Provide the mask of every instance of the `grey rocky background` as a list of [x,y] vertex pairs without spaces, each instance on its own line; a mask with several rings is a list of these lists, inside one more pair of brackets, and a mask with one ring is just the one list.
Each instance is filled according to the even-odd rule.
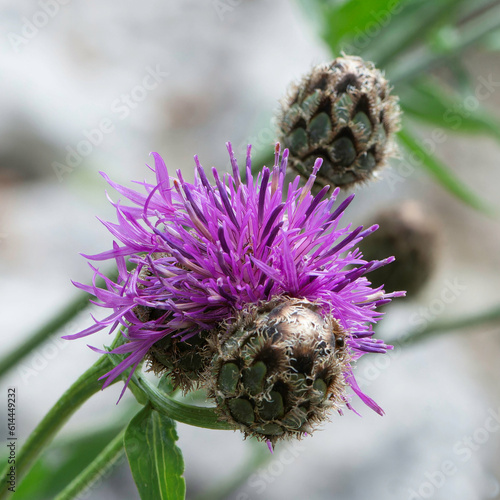
[[[108,248],[112,240],[94,216],[113,221],[114,213],[103,192],[108,187],[98,173],[102,169],[121,184],[151,175],[145,167],[151,150],[162,153],[172,173],[179,167],[187,178],[192,172],[192,156],[197,153],[205,166],[228,167],[224,141],[231,140],[241,154],[242,146],[251,137],[257,151],[273,141],[271,114],[289,82],[329,56],[296,4],[282,0],[202,2],[135,2],[128,0],[117,3],[59,2],[45,24],[41,2],[2,0],[0,28],[0,284],[2,351],[6,353],[77,293],[69,280],[89,281],[91,273],[79,252],[95,253]],[[484,327],[484,331],[440,338],[387,357],[385,362],[366,357],[356,370],[367,391],[387,412],[383,419],[355,400],[362,419],[349,411],[343,418],[336,416],[320,431],[291,447],[278,446],[275,454],[231,499],[263,499],[410,500],[415,489],[422,498],[472,500],[500,498],[499,426],[489,432],[483,429],[492,413],[500,420],[500,338],[498,328]],[[432,314],[444,319],[484,309],[499,302],[500,224],[459,204],[421,172],[396,163],[377,183],[359,189],[357,200],[346,216],[362,224],[372,217],[374,210],[410,197],[423,201],[431,217],[442,221],[443,239],[438,270],[424,293],[415,301],[397,304],[390,310],[382,332],[388,339],[405,330],[413,320]],[[97,357],[85,344],[101,346],[109,338],[105,334],[72,342],[54,341],[52,349],[40,349],[1,382],[1,395],[13,384],[19,392],[18,412],[20,435],[25,438],[66,387]],[[180,444],[184,452],[189,499],[194,497],[241,468],[251,449],[239,434],[179,426]],[[435,148],[468,184],[498,207],[500,147],[489,139],[450,135]],[[115,404],[120,389],[117,385],[94,397],[71,421],[64,432],[83,431],[115,417],[128,403]],[[137,499],[130,474],[124,466],[90,492],[91,499]],[[465,58],[474,75],[500,81],[499,55],[469,52]],[[97,143],[83,159],[67,164],[68,147],[74,149],[89,133]],[[500,118],[500,93],[496,88],[484,104]],[[63,333],[74,333],[91,323],[86,311]],[[452,290],[453,300],[443,308],[440,297],[445,289]],[[153,71],[157,86],[144,90],[144,78]],[[66,165],[67,170],[54,169],[54,162]],[[100,125],[106,132],[91,132]],[[472,435],[472,446],[463,440]]]

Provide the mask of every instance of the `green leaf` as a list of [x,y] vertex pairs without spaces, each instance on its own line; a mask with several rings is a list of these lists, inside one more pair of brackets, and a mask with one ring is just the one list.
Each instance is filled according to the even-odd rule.
[[363,49],[370,43],[365,44],[365,38],[374,38],[367,32],[373,29],[376,36],[392,19],[400,9],[402,5],[408,3],[408,0],[403,0],[396,2],[389,0],[372,0],[368,2],[361,2],[353,0],[342,2],[315,1],[322,7],[324,23],[323,37],[335,54],[347,43]]
[[[397,10],[388,11],[390,23],[386,27],[380,24],[378,35],[374,37],[363,53],[365,59],[375,61],[379,67],[385,67],[392,62],[405,51],[412,48],[421,47],[432,34],[444,26],[448,26],[455,20],[456,14],[464,0],[429,0],[408,3],[401,9],[402,5],[397,4]],[[375,33],[372,27],[371,34]]]
[[67,486],[72,479],[78,475],[80,471],[86,467],[113,438],[119,431],[118,425],[105,429],[101,429],[88,433],[77,438],[68,439],[54,443],[50,449],[37,461],[18,487],[14,496],[14,500],[30,500],[34,498],[41,500],[47,500],[55,498],[56,494]]
[[460,180],[452,171],[437,158],[422,147],[413,136],[404,130],[397,133],[401,143],[409,153],[419,159],[421,166],[431,173],[442,186],[459,199],[463,201],[473,208],[489,215],[493,215],[493,210],[484,201],[481,197],[477,195],[464,184]]
[[195,406],[178,401],[167,395],[154,386],[145,378],[134,372],[131,378],[148,399],[153,408],[162,414],[183,423],[204,428],[226,430],[234,429],[231,425],[221,420],[214,407],[205,407]]
[[365,59],[374,61],[378,66],[383,67],[414,45],[421,45],[426,38],[440,27],[454,21],[458,10],[466,0],[372,0],[368,2],[360,2],[356,0],[349,0],[341,2],[330,2],[318,0],[307,3],[307,11],[313,10],[316,14],[314,18],[323,18],[322,36],[336,56],[342,50],[350,54],[362,55]]
[[[118,433],[137,411],[137,405],[130,405],[124,402],[111,425],[101,428],[93,428],[83,433],[60,438],[55,440],[50,447],[37,461],[16,489],[16,493],[12,498],[16,500],[49,500],[55,498],[57,493],[66,487],[70,482],[76,476],[95,459],[95,458]],[[1,458],[5,457],[2,463],[6,463],[6,456],[2,454]]]
[[136,484],[142,500],[177,500],[185,498],[185,481],[182,475],[184,471],[184,463],[181,451],[175,444],[178,439],[175,421],[159,413],[148,405],[140,411],[131,421],[126,431],[124,440],[126,452],[134,480]]
[[[477,97],[471,95],[465,98],[447,91],[441,86],[429,79],[419,79],[410,86],[406,86],[399,94],[401,106],[406,115],[427,123],[458,132],[469,133],[486,134],[500,141],[500,122],[482,107]],[[484,84],[478,96],[483,96],[486,100],[489,90]]]
[[416,78],[436,67],[443,67],[447,60],[455,58],[460,55],[468,48],[483,42],[487,36],[500,29],[500,6],[494,1],[488,10],[468,21],[460,31],[460,36],[450,43],[446,51],[442,52],[434,53],[428,50],[416,52],[410,56],[395,61],[387,70],[391,83],[396,86],[404,82],[410,82]]

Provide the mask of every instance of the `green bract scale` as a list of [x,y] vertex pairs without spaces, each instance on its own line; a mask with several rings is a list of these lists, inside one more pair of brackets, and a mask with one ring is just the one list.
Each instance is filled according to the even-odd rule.
[[214,398],[222,418],[241,430],[247,436],[252,436],[275,443],[278,439],[310,433],[318,423],[326,419],[330,410],[339,408],[345,402],[344,389],[344,372],[349,357],[345,351],[345,334],[331,316],[323,317],[314,304],[306,300],[282,298],[263,306],[253,306],[241,314],[235,323],[229,326],[228,330],[211,339],[215,352],[207,378],[210,396]]
[[183,341],[179,338],[165,337],[153,345],[147,353],[147,358],[151,371],[158,375],[163,374],[167,374],[171,376],[174,387],[179,388],[185,393],[200,386],[201,381],[200,377],[210,361],[210,357],[206,335],[201,334]]
[[329,64],[316,66],[299,84],[292,87],[287,98],[283,101],[278,121],[280,140],[290,151],[288,165],[305,178],[311,175],[314,163],[318,157],[324,160],[315,182],[321,185],[332,185],[344,188],[369,179],[395,151],[393,140],[394,132],[398,130],[400,110],[395,96],[391,96],[388,82],[372,64],[354,56],[344,56],[336,59]]

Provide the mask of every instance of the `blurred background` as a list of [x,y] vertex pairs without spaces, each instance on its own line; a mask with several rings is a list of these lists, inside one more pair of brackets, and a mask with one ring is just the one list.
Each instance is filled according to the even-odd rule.
[[[371,224],[379,211],[400,210],[412,199],[422,227],[438,235],[425,247],[433,265],[412,266],[420,289],[387,308],[377,336],[397,342],[397,350],[386,356],[364,357],[355,371],[362,388],[386,410],[383,419],[354,399],[360,417],[349,411],[301,442],[278,445],[272,457],[265,446],[243,441],[239,433],[201,429],[178,424],[179,444],[184,454],[188,498],[386,500],[427,498],[463,500],[500,499],[500,321],[474,321],[465,329],[466,318],[496,309],[500,302],[500,168],[500,2],[381,0],[371,2],[339,1],[230,0],[101,4],[58,0],[0,1],[0,253],[1,353],[7,354],[78,295],[70,280],[89,282],[92,274],[80,252],[91,254],[110,248],[113,239],[95,217],[114,221],[115,214],[105,195],[118,199],[99,174],[102,170],[121,185],[153,176],[146,166],[151,150],[162,154],[172,175],[179,168],[187,179],[193,175],[193,154],[198,154],[204,167],[229,168],[225,142],[231,140],[240,160],[249,141],[257,158],[266,159],[276,137],[273,114],[291,81],[345,51],[375,61],[394,85],[404,112],[403,130],[408,134],[399,155],[375,182],[356,188],[356,199],[343,220]],[[62,393],[98,357],[86,343],[100,347],[111,340],[106,333],[72,342],[59,339],[91,325],[90,311],[101,316],[103,311],[87,309],[3,376],[0,393],[17,387],[18,435],[24,440]],[[26,487],[13,498],[50,499],[68,480],[72,471],[81,469],[138,409],[129,393],[116,407],[121,383],[93,397],[71,420],[53,447],[37,465]],[[127,464],[115,463],[85,494],[88,499],[139,499]],[[435,323],[457,322],[445,335],[430,335],[418,342],[399,344],[399,338],[431,329]]]

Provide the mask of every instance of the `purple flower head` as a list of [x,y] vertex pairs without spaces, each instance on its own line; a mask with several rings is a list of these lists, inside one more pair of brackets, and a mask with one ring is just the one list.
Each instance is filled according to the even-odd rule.
[[[338,188],[327,198],[328,186],[314,196],[310,192],[322,160],[316,161],[312,174],[304,187],[299,187],[299,176],[284,189],[288,150],[281,155],[277,144],[273,169],[263,168],[256,178],[251,173],[250,145],[247,150],[245,175],[242,179],[232,147],[227,143],[233,174],[220,174],[212,167],[215,183],[210,182],[197,157],[194,184],[185,182],[179,170],[176,178],[170,177],[161,156],[154,152],[156,184],[142,182],[143,193],[118,185],[101,173],[112,187],[131,202],[131,206],[112,202],[117,212],[117,223],[103,222],[116,239],[111,250],[85,258],[95,261],[115,259],[119,274],[116,283],[91,265],[96,277],[100,276],[105,280],[106,288],[75,283],[80,288],[97,297],[96,304],[113,312],[82,332],[64,338],[74,339],[87,336],[107,327],[123,326],[127,341],[113,352],[129,355],[107,375],[106,386],[128,368],[135,369],[155,343],[167,337],[185,341],[230,320],[248,305],[271,301],[281,296],[308,300],[318,305],[321,311],[332,316],[346,333],[346,347],[353,362],[367,352],[384,353],[392,347],[374,338],[372,327],[382,316],[375,308],[404,292],[387,293],[381,288],[371,288],[365,274],[392,261],[392,257],[379,261],[365,261],[356,246],[364,237],[376,230],[377,225],[366,229],[339,226],[343,213],[354,197],[350,196],[335,208]],[[360,391],[349,364],[345,380],[362,400],[377,412],[383,412],[372,400]],[[145,321],[138,313],[140,306],[154,309],[157,313]],[[127,270],[126,259],[136,267],[131,271]]]

